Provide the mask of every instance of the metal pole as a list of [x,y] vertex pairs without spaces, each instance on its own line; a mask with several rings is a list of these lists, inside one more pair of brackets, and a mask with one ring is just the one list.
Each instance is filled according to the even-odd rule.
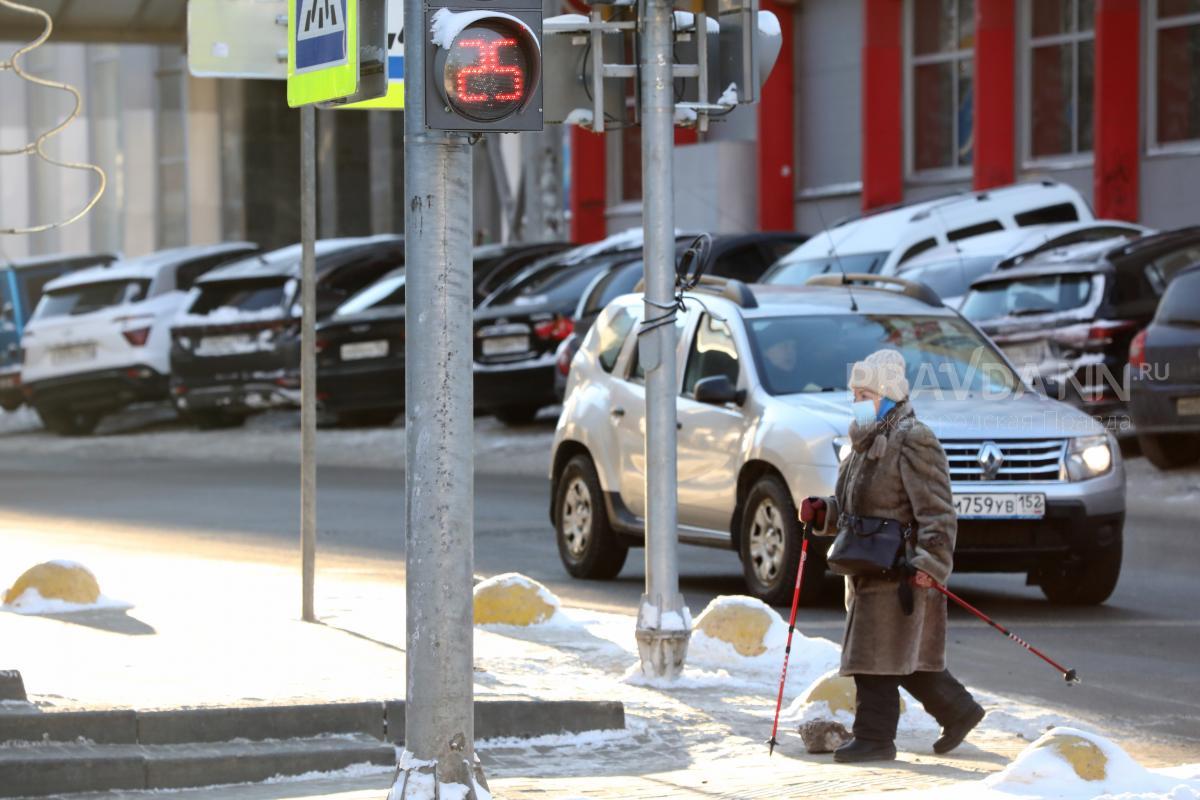
[[[405,746],[394,797],[426,797],[413,773],[436,773],[437,782],[472,786],[472,778],[484,785],[473,747],[473,417],[471,236],[472,224],[472,156],[466,136],[426,130],[424,100],[424,50],[416,36],[406,52],[405,113],[405,242],[407,273],[406,400],[406,557],[407,651]],[[428,31],[421,0],[405,0],[405,31]]]
[[[690,618],[678,589],[677,551],[676,368],[674,324],[664,324],[644,332],[639,349],[646,375],[646,497],[647,501],[646,588],[638,615],[637,636],[643,672],[648,675],[674,678],[682,669],[690,634]],[[672,4],[667,0],[644,0],[641,14],[642,144],[645,287],[645,320],[661,318],[673,309],[675,277],[673,162]]]
[[301,537],[302,559],[302,620],[315,623],[314,596],[316,533],[316,472],[315,449],[316,405],[315,337],[316,297],[315,253],[316,209],[316,160],[315,109],[309,104],[301,108],[301,220],[302,266],[301,284],[302,298],[301,343]]

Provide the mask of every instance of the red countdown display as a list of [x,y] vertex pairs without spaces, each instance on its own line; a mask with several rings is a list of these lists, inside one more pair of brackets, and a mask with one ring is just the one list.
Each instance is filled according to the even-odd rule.
[[455,112],[481,122],[493,122],[503,119],[524,107],[537,80],[537,53],[530,50],[537,47],[524,27],[514,20],[510,26],[503,20],[489,20],[467,26],[455,39],[447,54],[443,73],[445,98]]

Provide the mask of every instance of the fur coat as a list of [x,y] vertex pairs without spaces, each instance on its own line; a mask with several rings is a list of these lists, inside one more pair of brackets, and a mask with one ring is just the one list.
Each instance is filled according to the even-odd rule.
[[[830,536],[840,533],[839,517],[842,513],[896,519],[905,524],[916,523],[916,541],[908,553],[909,563],[944,585],[952,570],[956,523],[947,460],[938,440],[927,426],[917,420],[907,400],[894,407],[882,420],[864,428],[851,424],[852,454],[840,465],[835,498],[827,498],[825,528],[816,534]],[[905,616],[899,600],[899,581],[872,577],[846,578],[847,615],[840,671],[842,675],[906,675],[916,671],[940,671],[945,669],[946,597],[934,589],[913,588],[914,612]]]

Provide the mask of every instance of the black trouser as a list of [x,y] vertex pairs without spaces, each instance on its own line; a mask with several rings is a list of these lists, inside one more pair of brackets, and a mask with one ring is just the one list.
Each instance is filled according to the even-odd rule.
[[856,739],[891,742],[895,739],[900,713],[899,687],[903,687],[923,705],[926,711],[944,727],[957,721],[976,704],[967,689],[946,670],[939,672],[917,672],[907,675],[854,675],[857,693],[856,714],[853,726],[853,734]]

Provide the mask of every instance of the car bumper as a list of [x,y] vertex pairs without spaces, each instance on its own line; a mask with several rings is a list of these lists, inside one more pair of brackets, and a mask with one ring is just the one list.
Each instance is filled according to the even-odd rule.
[[93,410],[102,411],[115,410],[134,403],[166,399],[168,395],[168,378],[150,367],[132,366],[126,368],[101,370],[42,380],[24,384],[23,391],[26,400],[36,407],[64,407],[80,410]]
[[335,368],[321,368],[318,374],[318,402],[321,410],[332,413],[404,408],[405,394],[405,372],[403,366],[354,368],[342,366]]
[[483,411],[512,406],[548,406],[558,402],[554,389],[555,359],[553,352],[535,359],[507,364],[474,364],[474,381],[476,409]]
[[1171,384],[1146,382],[1135,384],[1131,396],[1131,406],[1132,418],[1138,432],[1147,433],[1200,432],[1200,415],[1179,415],[1178,410],[1178,399],[1200,397],[1200,384]]
[[20,367],[6,369],[0,369],[0,407],[9,408],[14,408],[24,403],[24,395],[22,391],[21,373]]
[[178,386],[173,388],[175,406],[182,411],[210,411],[215,410],[246,414],[273,409],[294,409],[300,406],[300,390],[297,379],[285,379],[286,383],[296,385],[282,385],[285,381],[273,380],[252,380],[200,386],[188,386],[185,392]]

